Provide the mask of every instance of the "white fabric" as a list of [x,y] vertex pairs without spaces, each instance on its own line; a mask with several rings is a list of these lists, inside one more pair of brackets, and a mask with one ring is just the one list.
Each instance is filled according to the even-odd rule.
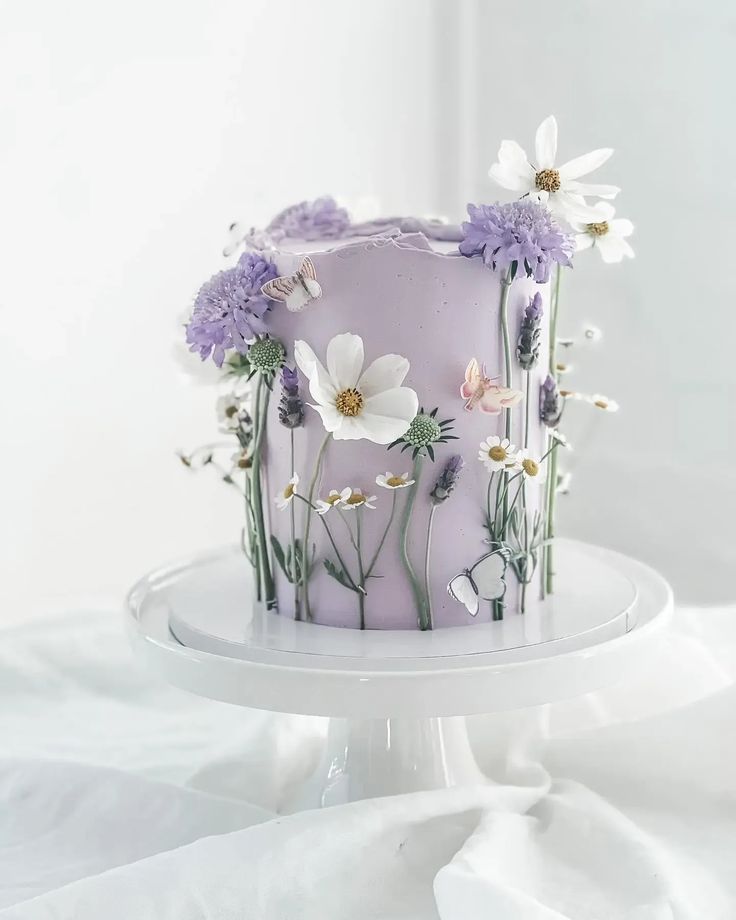
[[736,695],[736,610],[680,611],[675,629],[643,678],[623,679],[616,688],[566,703],[471,720],[471,736],[480,762],[493,779],[487,786],[412,794],[282,817],[275,814],[318,759],[324,736],[324,720],[265,714],[203,700],[164,685],[132,659],[115,613],[71,615],[64,620],[0,633],[0,920],[313,920],[654,920],[732,920],[736,915],[736,737],[732,727]]

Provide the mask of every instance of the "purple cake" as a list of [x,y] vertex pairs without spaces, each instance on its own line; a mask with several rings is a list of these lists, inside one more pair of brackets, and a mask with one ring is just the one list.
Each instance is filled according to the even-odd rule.
[[[220,400],[221,422],[238,447],[225,481],[243,491],[246,510],[243,550],[256,575],[258,599],[271,613],[330,626],[378,629],[425,629],[469,624],[522,614],[553,589],[554,504],[560,478],[556,457],[567,443],[557,429],[565,402],[572,397],[611,409],[610,401],[559,389],[555,333],[560,270],[570,265],[572,252],[606,238],[604,215],[573,187],[565,200],[565,167],[539,169],[528,164],[536,188],[514,203],[467,207],[469,219],[460,226],[397,217],[358,225],[329,197],[283,210],[265,230],[241,234],[246,248],[235,265],[217,275],[200,290],[186,334],[191,350],[223,367],[238,389]],[[518,184],[525,168],[504,141],[495,178]],[[212,451],[198,458],[203,466],[214,463]],[[559,213],[563,201],[571,213]]]

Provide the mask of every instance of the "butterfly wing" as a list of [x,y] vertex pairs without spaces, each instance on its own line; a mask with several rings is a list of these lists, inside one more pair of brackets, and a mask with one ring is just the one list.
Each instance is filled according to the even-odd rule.
[[281,276],[266,282],[261,288],[261,293],[270,298],[282,302],[287,303],[289,298],[298,286],[298,278],[295,276]]
[[311,279],[313,281],[317,280],[316,272],[314,264],[309,256],[305,256],[297,273],[299,275],[305,278]]
[[482,378],[479,365],[477,360],[473,357],[467,366],[465,373],[465,380],[460,389],[460,393],[463,398],[468,399],[475,394],[481,382]]
[[449,583],[447,587],[448,593],[452,598],[464,605],[471,616],[475,617],[479,609],[479,604],[478,595],[474,586],[473,582],[466,572],[454,577]]
[[505,556],[499,551],[494,551],[481,558],[470,570],[470,578],[474,584],[478,597],[488,601],[502,597],[506,589],[504,578],[507,562]]

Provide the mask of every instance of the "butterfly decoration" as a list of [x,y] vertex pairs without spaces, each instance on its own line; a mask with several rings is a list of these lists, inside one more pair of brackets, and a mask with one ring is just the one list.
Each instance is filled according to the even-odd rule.
[[498,386],[491,378],[487,377],[485,364],[481,366],[474,357],[469,363],[465,372],[465,379],[460,389],[460,395],[466,400],[465,411],[471,411],[477,406],[481,412],[491,415],[499,415],[503,409],[512,407],[518,404],[523,397],[523,393],[514,389]]
[[322,289],[316,278],[316,272],[312,260],[306,255],[297,271],[292,275],[279,277],[265,283],[261,288],[261,292],[268,297],[285,303],[290,312],[300,312],[313,300],[319,298],[322,293]]
[[505,572],[508,562],[508,552],[503,549],[497,549],[485,555],[470,568],[451,579],[447,587],[448,592],[451,597],[465,606],[469,614],[474,617],[478,614],[481,600],[488,601],[496,600],[504,595],[506,587],[504,579]]

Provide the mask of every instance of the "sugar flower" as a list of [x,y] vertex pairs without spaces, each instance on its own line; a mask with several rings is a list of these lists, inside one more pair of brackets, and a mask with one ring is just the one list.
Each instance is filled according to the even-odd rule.
[[537,291],[527,304],[522,318],[519,337],[517,343],[516,355],[521,368],[525,371],[532,370],[538,363],[540,347],[541,323],[543,311],[541,294]]
[[464,461],[461,455],[452,455],[447,462],[443,470],[430,493],[431,500],[434,505],[440,504],[447,500],[456,487],[461,472],[464,466]]
[[290,430],[300,427],[304,424],[304,404],[299,391],[299,380],[297,371],[284,366],[281,372],[281,384],[282,390],[278,410],[279,422]]
[[413,389],[401,386],[409,370],[409,362],[402,356],[390,354],[379,357],[363,371],[364,351],[362,338],[349,332],[333,337],[326,348],[326,369],[307,343],[299,339],[295,344],[295,361],[309,381],[310,391],[315,403],[310,405],[320,414],[325,430],[331,433],[336,440],[366,439],[379,444],[387,444],[399,437],[407,430],[417,412],[418,398]]
[[250,469],[252,466],[252,457],[247,450],[241,450],[231,456],[231,474],[244,471]]
[[504,204],[478,205],[469,204],[467,208],[470,220],[462,224],[463,238],[459,245],[460,254],[469,257],[482,257],[485,264],[496,271],[503,272],[514,267],[539,283],[548,281],[553,263],[570,266],[574,243],[572,238],[562,230],[548,210],[538,202],[527,198],[523,200]]
[[535,198],[545,204],[555,213],[567,220],[595,220],[595,209],[583,200],[586,195],[610,199],[614,198],[620,190],[615,186],[585,183],[577,180],[602,166],[614,152],[609,148],[598,149],[569,161],[561,166],[554,166],[557,150],[557,123],[554,116],[549,116],[538,127],[535,140],[536,166],[530,163],[523,148],[514,141],[504,139],[499,150],[498,161],[491,166],[488,174],[500,186]]
[[367,508],[375,510],[375,505],[371,503],[376,501],[377,496],[367,496],[360,490],[354,490],[350,489],[348,497],[341,501],[342,506],[347,510],[355,510],[359,508]]
[[412,449],[412,455],[415,459],[419,453],[426,453],[434,462],[434,445],[438,443],[445,443],[449,440],[457,440],[456,436],[449,433],[453,428],[452,423],[454,419],[437,420],[438,407],[427,413],[421,407],[419,412],[412,420],[408,428],[401,437],[397,438],[388,445],[389,450],[402,443],[402,453],[407,450]]
[[630,220],[615,217],[615,209],[606,202],[599,202],[596,206],[595,219],[588,222],[572,221],[573,229],[577,231],[575,239],[577,252],[593,247],[599,252],[603,261],[609,264],[618,263],[625,257],[634,257],[634,252],[626,238],[633,233],[634,227]]
[[186,326],[186,339],[191,351],[198,353],[203,361],[211,356],[216,366],[221,367],[227,351],[233,349],[244,355],[249,344],[266,331],[265,315],[269,308],[269,301],[261,294],[260,289],[265,282],[277,276],[275,266],[261,255],[254,253],[244,253],[237,265],[218,273],[202,286],[196,297],[190,321]]
[[277,240],[285,237],[306,240],[336,239],[345,236],[350,224],[350,217],[347,211],[339,206],[332,197],[326,196],[312,201],[304,201],[286,208],[277,215],[266,228],[266,232],[273,238]]
[[555,379],[550,375],[548,375],[541,386],[540,391],[540,419],[547,427],[554,428],[558,425],[564,408],[563,395],[559,390]]
[[318,499],[315,503],[315,507],[318,514],[323,515],[336,506],[345,502],[352,492],[349,487],[340,491],[334,490],[330,491],[326,499]]
[[608,412],[617,412],[619,409],[619,404],[616,402],[601,394],[593,394],[587,401],[596,408]]
[[531,457],[526,449],[519,450],[514,459],[514,463],[511,469],[519,471],[522,475],[524,481],[537,484],[542,481],[541,468],[541,461]]
[[248,351],[247,355],[252,371],[261,373],[265,375],[272,375],[282,367],[286,356],[285,347],[277,340],[267,336],[254,341]]
[[295,473],[294,473],[284,489],[275,496],[274,500],[279,510],[284,510],[294,498],[299,481],[299,476]]
[[409,478],[410,473],[403,473],[396,475],[389,471],[384,474],[381,474],[376,477],[376,484],[382,487],[390,490],[394,490],[411,486],[415,480]]
[[236,431],[241,425],[241,421],[245,416],[249,416],[243,405],[242,401],[232,393],[221,395],[217,400],[216,405],[216,410],[221,429],[225,431]]
[[570,442],[566,436],[556,429],[550,429],[549,434],[555,444],[561,446],[570,451],[574,451]]
[[464,407],[466,411],[472,411],[477,407],[483,413],[493,415],[500,415],[503,409],[510,408],[518,404],[523,398],[523,392],[495,384],[492,379],[487,376],[485,364],[480,364],[476,358],[472,358],[465,369],[465,378],[460,388],[460,395],[466,401]]
[[486,440],[480,443],[480,449],[478,454],[478,458],[486,467],[489,472],[497,472],[505,470],[513,463],[516,455],[516,447],[506,438],[502,439],[497,436],[489,436]]

